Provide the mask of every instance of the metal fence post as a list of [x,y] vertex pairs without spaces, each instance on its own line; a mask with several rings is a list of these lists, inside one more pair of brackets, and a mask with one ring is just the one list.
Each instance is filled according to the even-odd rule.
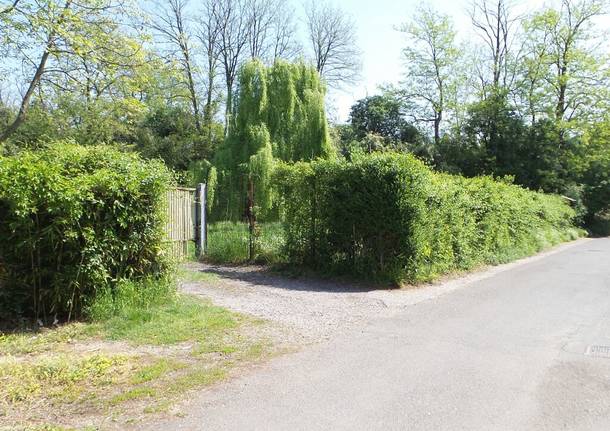
[[196,206],[196,253],[198,258],[202,257],[205,253],[206,249],[207,229],[206,210],[206,191],[207,185],[202,183],[197,185],[195,198]]

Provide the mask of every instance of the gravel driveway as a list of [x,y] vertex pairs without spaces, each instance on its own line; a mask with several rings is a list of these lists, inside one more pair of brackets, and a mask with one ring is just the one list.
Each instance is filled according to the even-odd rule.
[[387,290],[373,290],[365,287],[318,279],[304,278],[295,279],[283,277],[269,273],[264,268],[252,266],[228,267],[203,264],[189,264],[187,269],[218,275],[210,281],[182,283],[182,291],[210,299],[214,304],[274,322],[289,330],[283,335],[300,342],[314,342],[326,339],[339,330],[347,328],[372,316],[382,313],[387,313],[397,297],[397,291]]
[[391,316],[409,306],[438,297],[473,282],[487,278],[527,262],[535,261],[574,245],[577,241],[538,255],[512,263],[498,266],[457,278],[440,280],[435,284],[409,288],[389,289],[306,277],[295,279],[269,273],[263,268],[255,266],[230,267],[193,263],[186,266],[188,270],[217,275],[207,282],[185,282],[181,287],[184,292],[208,298],[217,305],[264,319],[277,324],[270,335],[278,341],[289,344],[312,343],[325,340],[338,333],[379,316]]

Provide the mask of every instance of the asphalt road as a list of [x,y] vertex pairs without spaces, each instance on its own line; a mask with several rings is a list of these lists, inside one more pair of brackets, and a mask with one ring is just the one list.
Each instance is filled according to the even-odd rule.
[[583,241],[540,259],[527,262],[442,295],[407,306],[390,315],[378,316],[326,342],[275,359],[243,376],[194,398],[187,416],[152,427],[158,429],[210,430],[575,430],[610,430],[610,346],[610,317],[610,238]]

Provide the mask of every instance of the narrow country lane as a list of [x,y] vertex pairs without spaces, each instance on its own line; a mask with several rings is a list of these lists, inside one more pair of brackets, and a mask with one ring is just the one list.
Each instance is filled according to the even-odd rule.
[[395,312],[368,316],[359,324],[323,342],[305,348],[299,352],[279,357],[238,378],[193,397],[186,416],[147,426],[151,429],[213,430],[585,430],[610,430],[610,239],[583,240],[541,259],[529,261],[446,293],[401,308]]

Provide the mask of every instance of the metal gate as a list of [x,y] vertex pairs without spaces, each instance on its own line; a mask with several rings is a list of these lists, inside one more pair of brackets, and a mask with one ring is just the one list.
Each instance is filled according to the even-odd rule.
[[204,252],[205,248],[206,228],[205,229],[206,217],[206,188],[204,184],[200,184],[197,188],[186,188],[180,187],[172,189],[167,192],[167,221],[166,230],[169,243],[169,248],[173,257],[178,260],[183,260],[194,251],[197,257],[201,256]]

